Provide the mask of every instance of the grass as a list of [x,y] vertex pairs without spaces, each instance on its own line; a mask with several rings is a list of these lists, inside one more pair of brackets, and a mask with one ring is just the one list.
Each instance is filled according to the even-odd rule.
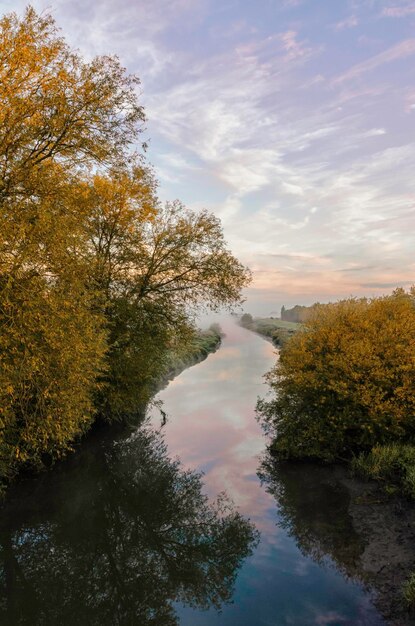
[[402,590],[402,594],[406,604],[413,609],[415,606],[415,572],[413,572],[408,579],[404,584]]
[[275,346],[283,347],[295,332],[296,332],[301,328],[301,324],[297,323],[284,321],[278,318],[269,317],[271,318],[254,318],[250,324],[241,324],[245,327],[249,329],[271,339]]
[[[363,453],[353,459],[351,466],[354,473],[363,477],[374,479],[383,483],[385,490],[389,493],[400,491],[405,495],[415,500],[415,446],[407,444],[394,443],[394,444],[376,446],[368,453]],[[414,579],[414,593],[415,591],[415,577]]]
[[219,347],[223,335],[219,324],[212,324],[209,329],[198,331],[192,342],[179,352],[171,352],[167,368],[167,378],[177,374],[193,364],[197,363],[205,358]]
[[261,332],[263,334],[272,334],[276,330],[282,329],[294,332],[298,330],[301,325],[297,323],[284,321],[280,319],[276,318],[255,318],[254,323],[257,332]]

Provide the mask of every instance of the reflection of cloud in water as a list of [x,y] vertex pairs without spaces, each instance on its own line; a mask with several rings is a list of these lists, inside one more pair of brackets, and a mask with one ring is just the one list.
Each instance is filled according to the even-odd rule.
[[305,576],[309,575],[310,565],[309,561],[307,561],[303,559],[298,559],[295,566],[294,570],[297,576]]
[[252,454],[256,457],[263,451],[264,445],[264,440],[258,438],[252,442],[245,440],[238,445],[233,447],[234,458],[239,458],[245,461],[248,455]]
[[262,354],[264,358],[268,358],[270,354],[270,347],[271,345],[272,352],[271,352],[275,359],[276,359],[279,353],[279,351],[275,348],[271,342],[264,342],[264,344],[262,348]]
[[226,371],[224,371],[219,373],[217,379],[219,381],[229,380],[233,380],[234,376],[234,372],[230,370]]
[[337,612],[332,611],[324,614],[317,615],[314,622],[315,626],[333,626],[343,624],[348,622],[350,623],[348,619]]
[[[270,503],[269,495],[259,488],[256,473],[258,463],[257,456],[264,450],[265,442],[261,429],[255,419],[255,407],[257,396],[262,391],[261,374],[269,370],[275,360],[274,350],[271,344],[261,340],[255,335],[233,324],[224,323],[226,336],[220,349],[200,364],[184,372],[159,395],[170,418],[166,428],[166,439],[170,449],[180,456],[183,462],[193,468],[203,468],[206,473],[204,480],[206,493],[213,496],[225,490],[241,510],[251,515],[255,511],[255,518],[268,526],[266,519]],[[275,519],[270,526],[275,531]]]
[[[334,626],[334,624],[353,626],[380,623],[366,620],[369,603],[358,589],[348,583],[332,568],[323,568],[299,552],[296,540],[279,523],[281,512],[273,494],[260,486],[256,474],[265,442],[261,429],[255,419],[255,406],[258,395],[264,395],[267,390],[262,377],[275,363],[276,353],[272,344],[235,325],[223,324],[226,335],[221,348],[200,364],[182,373],[178,379],[181,383],[170,385],[159,395],[170,418],[165,429],[167,443],[171,452],[179,455],[185,465],[191,468],[204,470],[204,490],[210,498],[225,490],[243,514],[249,516],[261,533],[261,541],[254,554],[241,570],[234,608],[224,611],[219,621],[191,613],[182,613],[183,626],[208,626],[219,623],[223,626],[243,626],[281,624]],[[352,616],[352,620],[343,621],[343,615]],[[327,621],[333,618],[341,621]]]
[[218,361],[227,361],[225,360],[233,361],[240,357],[241,350],[239,347],[229,346],[222,346],[219,351],[215,355],[215,359]]
[[169,448],[179,455],[183,462],[193,468],[204,469],[205,491],[212,497],[225,490],[241,511],[251,517],[267,538],[259,549],[264,549],[269,537],[272,543],[277,543],[275,536],[280,533],[275,524],[275,503],[264,490],[260,489],[256,475],[258,463],[257,457],[264,451],[265,443],[262,431],[255,419],[255,405],[258,394],[262,392],[261,374],[266,372],[274,363],[275,357],[272,345],[246,330],[233,325],[231,332],[225,327],[226,336],[220,349],[200,364],[186,371],[176,379],[181,384],[171,385],[160,394],[170,418],[166,430],[166,437]]
[[[209,503],[202,492],[202,482],[197,474],[183,470],[179,461],[169,457],[160,433],[141,428],[134,435],[105,450],[95,447],[92,464],[88,456],[83,463],[73,463],[72,472],[46,476],[45,481],[52,489],[40,489],[26,499],[17,498],[6,511],[0,527],[0,623],[16,626],[26,624],[84,624],[106,626],[137,624],[141,626],[179,626],[176,605],[180,601],[203,610],[211,606],[220,607],[231,600],[236,573],[256,543],[257,534],[252,525],[225,502]],[[26,507],[25,522],[21,521],[22,507]]]

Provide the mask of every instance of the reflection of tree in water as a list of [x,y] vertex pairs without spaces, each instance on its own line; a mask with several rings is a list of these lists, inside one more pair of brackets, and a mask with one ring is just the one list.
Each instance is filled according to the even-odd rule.
[[266,456],[261,465],[259,475],[268,492],[272,494],[278,502],[280,523],[296,541],[302,553],[321,564],[328,556],[345,575],[361,578],[358,568],[359,562],[364,546],[362,541],[354,530],[352,520],[348,512],[350,493],[340,481],[338,476],[340,469],[302,462],[292,462],[278,463],[270,456]]
[[269,493],[275,497],[279,511],[279,522],[295,540],[300,550],[317,562],[333,564],[344,575],[369,586],[375,593],[374,604],[389,623],[399,625],[415,623],[408,615],[406,607],[402,602],[401,588],[404,581],[413,569],[415,556],[414,528],[415,512],[412,506],[404,506],[401,500],[389,501],[380,496],[376,483],[367,483],[350,478],[345,468],[323,466],[311,463],[278,463],[268,454],[261,465],[259,475]]
[[100,624],[146,626],[170,626],[178,623],[171,602],[179,601],[198,608],[217,607],[230,600],[237,570],[257,541],[257,534],[251,523],[241,517],[223,497],[211,505],[201,491],[202,486],[199,474],[182,469],[178,460],[170,461],[163,442],[156,433],[140,431],[127,441],[117,445],[91,466],[91,472],[79,475],[67,485],[60,485],[59,494],[43,503],[31,503],[30,522],[10,522],[1,528],[1,545],[2,549],[0,622],[10,624],[43,624],[47,625]]

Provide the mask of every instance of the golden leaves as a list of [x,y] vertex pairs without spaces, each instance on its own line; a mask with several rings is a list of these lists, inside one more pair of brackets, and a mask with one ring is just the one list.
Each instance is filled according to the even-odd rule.
[[0,413],[0,475],[11,475],[23,463],[40,464],[44,455],[55,459],[70,447],[70,442],[87,428],[98,406],[102,414],[125,416],[151,395],[155,380],[164,366],[170,345],[187,339],[192,327],[190,308],[204,304],[212,307],[229,306],[240,299],[240,291],[249,279],[249,272],[227,250],[219,221],[205,211],[196,215],[177,202],[161,207],[156,194],[157,185],[152,170],[131,149],[139,137],[145,114],[136,97],[137,77],[127,75],[116,57],[103,56],[86,63],[60,36],[52,18],[27,9],[22,19],[13,14],[0,19]]
[[354,299],[317,307],[311,319],[305,324],[304,329],[293,337],[282,352],[280,361],[267,378],[277,395],[274,402],[262,404],[265,419],[276,427],[276,446],[293,456],[342,457],[352,451],[390,440],[411,436],[415,428],[415,318],[414,293],[397,290],[393,295],[370,300]]

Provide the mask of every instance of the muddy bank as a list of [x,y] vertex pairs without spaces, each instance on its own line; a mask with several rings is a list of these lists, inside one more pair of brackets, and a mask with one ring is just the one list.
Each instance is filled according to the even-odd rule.
[[386,496],[376,483],[353,478],[347,468],[340,466],[326,467],[312,463],[292,463],[279,464],[269,457],[264,460],[259,473],[267,489],[277,499],[280,515],[278,524],[285,528],[294,539],[302,552],[317,562],[341,571],[344,575],[360,583],[372,592],[373,603],[390,626],[415,626],[415,614],[407,610],[402,597],[402,585],[415,568],[415,503],[395,497]]
[[410,613],[405,607],[402,598],[402,586],[415,568],[415,505],[403,498],[386,496],[375,482],[365,482],[353,479],[347,473],[340,478],[350,493],[349,513],[356,531],[363,540],[364,549],[360,557],[361,568],[375,592],[375,604],[390,625],[397,626],[415,626],[415,612]]

